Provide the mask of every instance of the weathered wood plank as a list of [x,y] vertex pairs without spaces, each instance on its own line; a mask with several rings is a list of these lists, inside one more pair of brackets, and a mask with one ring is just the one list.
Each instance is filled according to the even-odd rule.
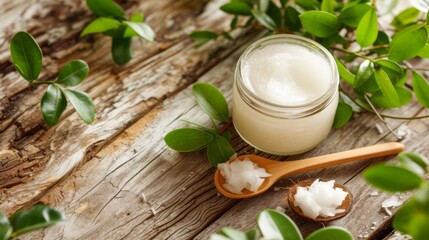
[[[161,139],[167,131],[183,125],[178,119],[191,119],[195,121],[209,123],[207,118],[196,105],[189,89],[166,101],[164,105],[157,107],[121,135],[58,187],[54,188],[42,201],[65,208],[64,210],[70,221],[78,224],[77,229],[48,230],[45,232],[47,239],[55,239],[61,237],[68,239],[80,238],[85,239],[99,236],[138,238],[139,234],[144,234],[145,238],[175,238],[179,236],[183,239],[189,238],[201,230],[207,222],[219,215],[219,207],[226,208],[233,203],[228,199],[218,196],[212,184],[213,171],[202,153],[179,154],[167,148]],[[233,58],[230,58],[207,74],[205,79],[216,84],[230,97],[231,77],[233,66],[239,55],[235,54]],[[111,218],[115,214],[115,223],[106,224]],[[126,197],[128,201],[124,202],[120,197]],[[146,200],[142,202],[142,193]]]
[[[285,192],[273,191],[256,198],[241,201],[235,206],[237,202],[217,195],[212,182],[212,172],[203,154],[178,154],[164,146],[162,139],[167,130],[184,125],[177,120],[181,118],[209,122],[195,105],[189,88],[166,101],[122,134],[113,142],[66,180],[47,194],[41,201],[63,208],[70,221],[79,226],[73,227],[58,227],[44,232],[47,239],[66,238],[91,238],[102,235],[117,238],[158,238],[185,239],[193,237],[214,221],[207,230],[203,231],[197,238],[205,239],[207,235],[215,231],[221,226],[228,225],[245,228],[253,225],[257,212],[268,207],[282,206]],[[373,115],[363,114],[359,121],[354,121],[348,127],[333,132],[327,141],[316,149],[308,153],[287,158],[292,159],[311,156],[373,144],[387,137],[383,135],[381,137],[374,127],[377,120]],[[200,80],[215,83],[230,99],[233,71],[240,52],[239,51],[204,75]],[[336,167],[310,173],[325,178],[331,178],[335,174],[337,181],[346,182],[369,163],[363,162]],[[252,150],[234,134],[233,147],[241,152]],[[401,113],[413,115],[420,108],[416,106],[405,110]],[[277,186],[287,187],[292,182],[285,180]],[[292,180],[307,178],[305,174],[293,177]],[[216,218],[232,207],[234,207],[218,220]],[[402,122],[390,122],[396,128]],[[359,134],[359,138],[349,138],[345,137]],[[307,222],[299,219],[298,223],[302,226]],[[113,218],[118,219],[114,224],[109,221]],[[146,201],[142,202],[142,193],[144,193]],[[341,145],[333,144],[341,141]],[[320,226],[312,224],[313,228]]]
[[[247,38],[240,37],[234,42],[219,42],[200,49],[193,49],[194,43],[187,38],[186,29],[199,27],[214,28],[223,26],[228,23],[223,14],[213,13],[213,9],[217,9],[221,1],[215,1],[205,6],[203,3],[195,4],[191,1],[179,1],[172,3],[161,1],[143,2],[138,6],[150,6],[150,8],[140,7],[145,11],[154,13],[147,20],[170,46],[161,52],[159,47],[160,43],[148,44],[136,49],[136,57],[125,67],[112,69],[106,66],[114,66],[110,58],[109,47],[105,39],[101,39],[102,47],[93,51],[79,50],[79,47],[66,54],[69,59],[80,57],[88,61],[93,73],[81,88],[88,91],[93,98],[96,105],[96,122],[90,126],[84,125],[73,111],[68,110],[57,126],[48,129],[43,122],[37,104],[43,92],[43,87],[34,87],[19,89],[17,94],[1,99],[6,103],[1,105],[1,120],[0,147],[0,184],[1,188],[0,207],[2,212],[11,213],[26,204],[31,204],[48,188],[56,183],[77,167],[83,164],[124,129],[148,112],[165,98],[174,94],[196,80],[196,78],[229,54]],[[166,16],[175,20],[176,26],[160,26],[150,20],[165,20]],[[169,28],[178,28],[174,31],[181,32],[174,36],[168,36]],[[4,77],[6,85],[12,76],[17,74],[13,72]],[[196,8],[204,11],[195,13]],[[75,30],[75,35],[78,36],[79,30]],[[14,106],[25,106],[20,109]]]

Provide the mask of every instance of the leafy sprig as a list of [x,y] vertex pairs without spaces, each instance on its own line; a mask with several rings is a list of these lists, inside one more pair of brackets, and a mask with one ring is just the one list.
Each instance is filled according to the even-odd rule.
[[[219,232],[211,235],[210,240],[251,240],[268,239],[291,240],[304,240],[297,226],[287,215],[272,209],[266,209],[259,214],[257,218],[257,228],[244,232],[232,228],[226,227],[222,228]],[[353,240],[352,234],[345,229],[338,227],[324,227],[308,235],[305,240],[325,240],[330,239]]]
[[[326,47],[333,53],[338,53],[336,61],[343,85],[346,93],[352,90],[353,94],[342,94],[336,116],[334,126],[338,128],[344,126],[351,118],[354,112],[361,111],[378,112],[377,108],[396,108],[404,106],[412,100],[413,94],[424,107],[429,108],[429,86],[428,82],[417,69],[413,68],[407,61],[415,57],[429,58],[428,29],[428,15],[423,19],[420,11],[413,7],[407,8],[394,17],[391,23],[391,29],[382,29],[379,24],[378,11],[375,5],[375,1],[365,0],[354,0],[346,1],[324,0],[320,1],[308,0],[283,1],[263,0],[232,0],[219,8],[224,12],[233,16],[226,38],[223,31],[218,33],[206,30],[193,32],[190,37],[195,40],[199,41],[199,45],[204,44],[221,36],[231,41],[230,32],[239,27],[244,27],[237,24],[243,17],[246,21],[245,27],[251,25],[266,28],[267,34],[292,33],[312,38]],[[407,82],[409,74],[412,76],[411,87]],[[404,117],[383,115],[383,116],[403,119]],[[416,119],[412,117],[407,119]]]
[[98,18],[89,23],[82,32],[80,36],[85,36],[89,34],[97,33],[101,33],[112,38],[112,44],[111,51],[114,62],[119,65],[123,65],[130,61],[132,57],[131,48],[131,43],[132,37],[136,36],[150,42],[154,41],[155,34],[149,25],[144,22],[144,15],[141,13],[135,13],[128,21],[125,17],[124,11],[121,7],[111,0],[86,0],[87,4],[89,8]]
[[32,85],[39,85],[46,84],[48,87],[41,101],[41,109],[44,120],[48,125],[52,126],[56,124],[66,108],[68,98],[84,122],[91,124],[94,119],[94,106],[90,96],[84,92],[67,88],[77,86],[86,78],[89,72],[89,66],[82,60],[74,60],[67,63],[61,68],[57,79],[52,81],[39,81],[38,78],[42,68],[42,52],[39,46],[33,37],[28,32],[18,32],[13,37],[10,44],[10,51],[13,64],[20,75]]
[[429,161],[422,155],[410,152],[405,152],[398,155],[400,161],[399,165],[391,165],[385,164],[377,165],[366,170],[363,175],[368,182],[374,186],[384,191],[393,192],[403,192],[415,190],[415,195],[399,209],[393,221],[393,227],[397,230],[405,234],[412,236],[414,240],[425,240],[429,234],[429,182],[425,181],[423,177],[428,171]]
[[8,240],[13,239],[26,233],[49,227],[64,221],[64,216],[57,210],[48,206],[40,204],[34,206],[28,210],[21,210],[15,213],[8,219],[4,214],[0,213],[0,240]]
[[165,136],[164,140],[169,147],[179,152],[193,152],[205,149],[207,149],[207,156],[209,161],[212,166],[217,166],[217,164],[225,162],[235,153],[230,143],[230,136],[229,131],[222,132],[217,128],[216,121],[226,123],[230,121],[230,112],[225,98],[219,90],[213,85],[206,83],[197,83],[193,85],[192,93],[197,103],[201,108],[209,117],[212,123],[211,128],[205,127],[196,123],[185,121],[195,127],[191,128],[183,128],[174,130],[170,132]]

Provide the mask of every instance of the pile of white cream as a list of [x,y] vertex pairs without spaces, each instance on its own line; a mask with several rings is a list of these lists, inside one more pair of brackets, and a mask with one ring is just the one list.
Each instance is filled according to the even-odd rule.
[[256,192],[259,187],[261,186],[264,181],[264,178],[272,175],[267,173],[265,169],[258,167],[258,165],[254,163],[247,158],[246,157],[243,161],[236,159],[235,161],[218,164],[218,168],[225,180],[225,183],[223,184],[223,188],[233,193],[238,194],[243,194],[242,190],[247,189],[252,192]]
[[298,187],[297,192],[294,197],[294,205],[300,208],[305,216],[310,218],[315,219],[319,216],[326,217],[331,217],[346,210],[342,209],[338,209],[342,204],[348,194],[347,192],[340,188],[334,188],[334,179],[326,182],[320,181],[317,179],[308,187]]

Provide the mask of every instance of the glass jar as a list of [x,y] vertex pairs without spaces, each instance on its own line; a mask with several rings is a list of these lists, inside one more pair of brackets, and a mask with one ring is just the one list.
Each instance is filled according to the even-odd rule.
[[324,47],[310,39],[294,35],[281,34],[263,38],[250,45],[241,56],[236,67],[233,89],[233,122],[238,133],[242,139],[255,148],[268,153],[279,155],[289,155],[301,153],[311,149],[318,145],[330,133],[338,103],[338,93],[339,75],[334,58]]

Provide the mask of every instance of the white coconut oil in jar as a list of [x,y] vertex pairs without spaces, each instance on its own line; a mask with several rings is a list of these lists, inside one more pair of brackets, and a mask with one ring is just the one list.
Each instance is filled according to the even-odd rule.
[[247,48],[238,61],[235,74],[233,92],[233,122],[238,133],[246,142],[256,148],[265,152],[280,155],[288,155],[301,153],[311,149],[318,145],[330,132],[338,103],[338,91],[339,77],[337,67],[333,56],[321,45],[309,39],[293,35],[282,34],[263,38],[257,41]]

